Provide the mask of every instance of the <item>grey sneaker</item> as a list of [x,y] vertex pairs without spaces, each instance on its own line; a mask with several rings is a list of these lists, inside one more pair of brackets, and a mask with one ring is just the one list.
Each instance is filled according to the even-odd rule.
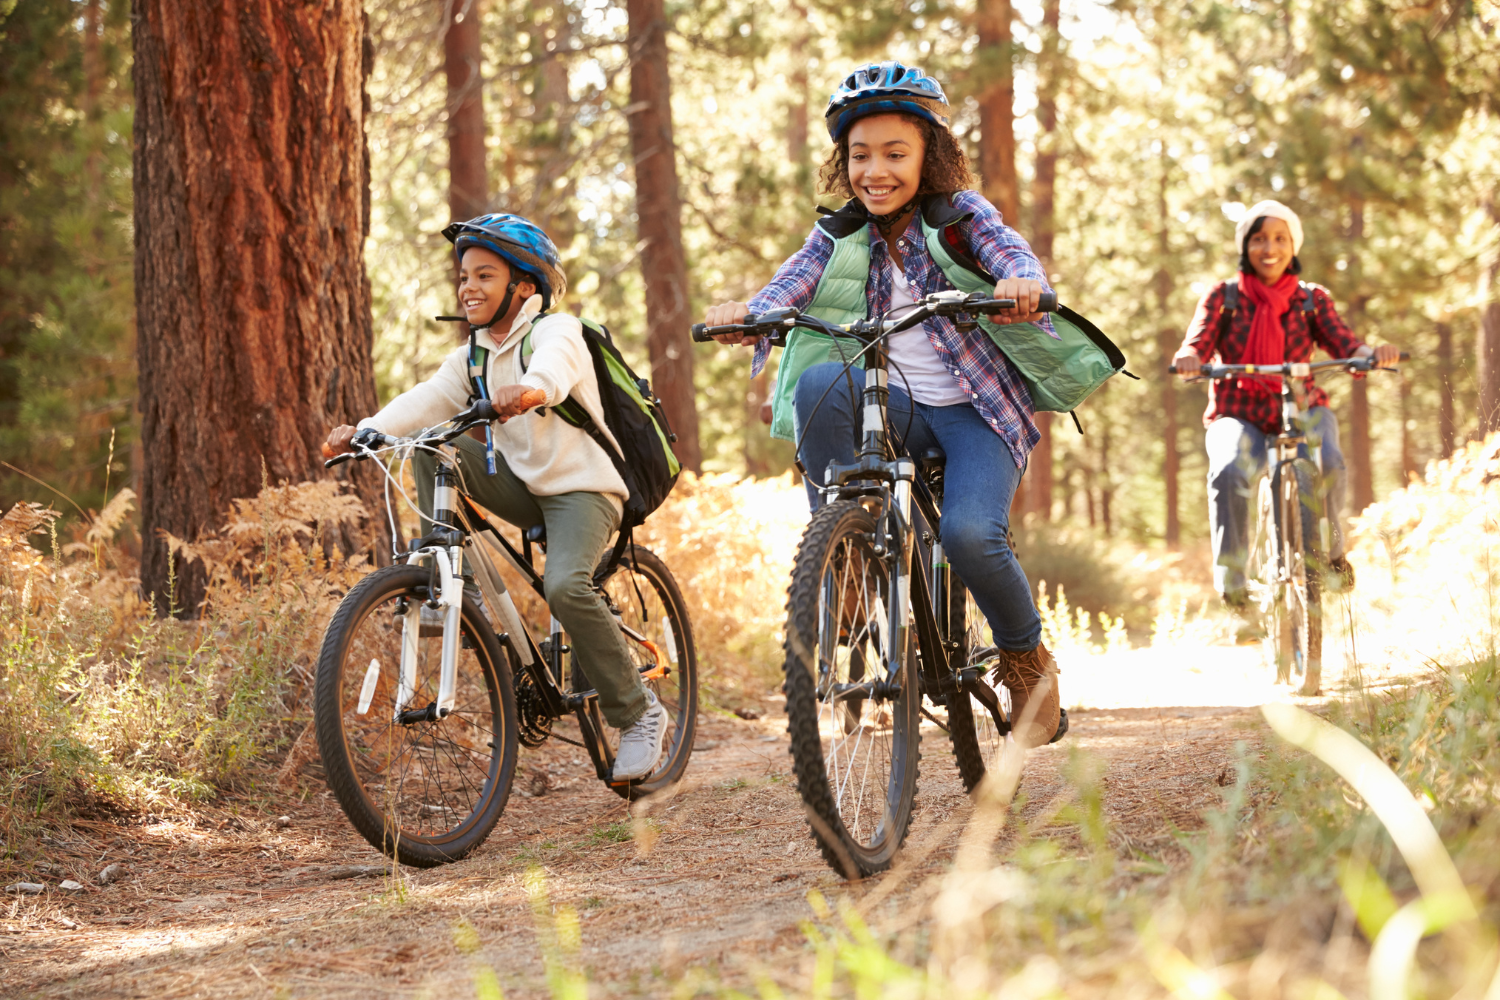
[[633,780],[646,777],[655,770],[662,757],[669,716],[656,695],[648,689],[646,693],[648,702],[647,710],[634,724],[621,731],[619,746],[612,774],[614,781]]

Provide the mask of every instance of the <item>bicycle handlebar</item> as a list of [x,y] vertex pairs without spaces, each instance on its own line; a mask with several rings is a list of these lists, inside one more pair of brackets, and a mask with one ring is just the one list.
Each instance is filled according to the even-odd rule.
[[[1351,373],[1387,370],[1372,357],[1337,359],[1316,362],[1292,362],[1275,365],[1259,364],[1221,365],[1208,364],[1200,367],[1197,377],[1214,380],[1230,378],[1245,375],[1259,375],[1289,377],[1307,377],[1326,369],[1341,368]],[[1401,352],[1398,359],[1402,361],[1410,360],[1410,352]],[[1178,374],[1177,365],[1168,365],[1167,373]]]
[[[501,418],[490,399],[479,399],[448,421],[449,429],[437,434],[426,434],[414,439],[405,439],[388,436],[372,428],[363,428],[356,433],[352,442],[354,450],[335,456],[326,440],[322,446],[325,468],[332,468],[352,460],[365,460],[377,449],[407,442],[419,442],[443,445],[473,428]],[[545,392],[539,389],[528,389],[518,399],[522,412],[546,404]]]
[[[784,346],[786,333],[797,326],[836,336],[858,336],[853,332],[860,324],[844,327],[824,322],[792,308],[782,308],[757,315],[749,313],[741,323],[712,326],[701,323],[692,325],[692,340],[704,344],[717,336],[736,333],[767,337],[774,346]],[[964,294],[956,291],[945,291],[925,296],[912,311],[897,319],[883,319],[879,325],[879,334],[898,332],[916,326],[930,317],[940,315],[953,316],[962,313],[976,313],[988,315],[1014,310],[1017,304],[1015,299],[990,299],[979,293]],[[1039,312],[1055,312],[1058,306],[1056,292],[1042,292],[1038,308]]]

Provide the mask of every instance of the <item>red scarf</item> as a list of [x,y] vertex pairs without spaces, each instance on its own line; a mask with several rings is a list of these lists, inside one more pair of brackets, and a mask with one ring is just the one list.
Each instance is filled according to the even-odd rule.
[[[1298,288],[1298,280],[1292,273],[1285,273],[1273,285],[1267,285],[1258,276],[1241,274],[1239,283],[1242,294],[1255,306],[1249,334],[1240,363],[1276,365],[1285,362],[1285,345],[1286,335],[1281,320],[1290,307],[1292,296]],[[1278,395],[1281,388],[1281,379],[1242,377],[1236,381],[1242,390],[1263,395]]]

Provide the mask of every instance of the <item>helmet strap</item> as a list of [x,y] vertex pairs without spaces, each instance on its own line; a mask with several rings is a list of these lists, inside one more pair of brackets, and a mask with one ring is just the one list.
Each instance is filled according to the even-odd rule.
[[866,210],[867,217],[875,223],[883,235],[888,235],[889,230],[916,205],[921,195],[917,195],[893,212],[882,215],[877,215]]
[[474,325],[476,329],[489,329],[497,322],[503,319],[509,312],[518,283],[514,278],[508,283],[505,297],[489,321],[483,324]]

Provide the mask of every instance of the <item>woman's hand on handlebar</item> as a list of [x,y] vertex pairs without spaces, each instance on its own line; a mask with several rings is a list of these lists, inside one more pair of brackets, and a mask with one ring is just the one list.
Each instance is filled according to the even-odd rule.
[[352,441],[358,429],[354,426],[345,424],[335,427],[329,434],[322,448],[322,454],[325,459],[332,458],[352,451]]
[[[749,310],[746,304],[734,301],[730,301],[709,307],[705,315],[705,325],[711,327],[742,323],[749,314]],[[754,344],[760,339],[758,335],[750,335],[738,333],[717,334],[713,338],[724,344]]]
[[1196,377],[1201,371],[1201,360],[1193,351],[1177,355],[1173,360],[1173,369],[1178,376],[1186,379]]
[[1366,347],[1357,352],[1358,356],[1373,356],[1377,366],[1384,368],[1392,368],[1400,360],[1401,352],[1399,348],[1393,345],[1383,344],[1370,348]]
[[1003,278],[995,285],[993,299],[1013,299],[1017,302],[1018,310],[995,313],[990,319],[998,325],[1037,321],[1044,315],[1039,309],[1040,299],[1045,288],[1041,282],[1033,279],[1015,278]]
[[533,407],[545,405],[546,397],[543,391],[534,387],[522,384],[512,384],[498,387],[491,393],[491,399],[498,421],[504,424],[509,418],[521,415]]

